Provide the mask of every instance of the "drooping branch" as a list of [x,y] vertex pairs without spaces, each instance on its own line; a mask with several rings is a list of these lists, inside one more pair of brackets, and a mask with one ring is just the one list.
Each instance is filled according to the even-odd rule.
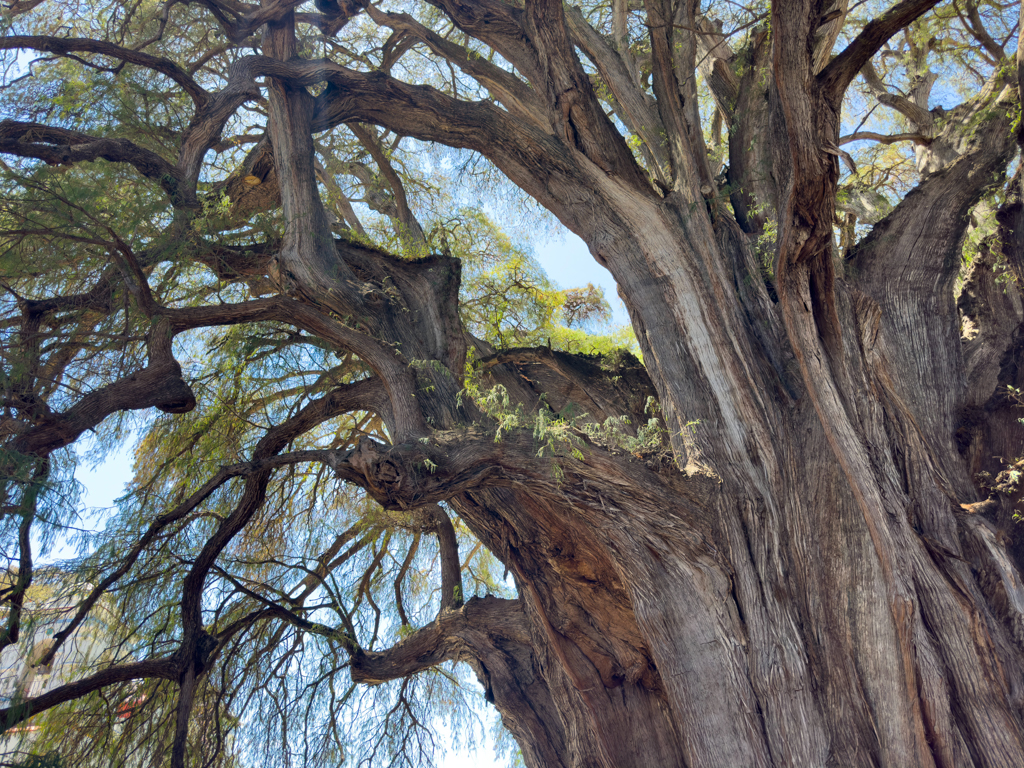
[[307,575],[289,592],[290,600],[293,604],[300,604],[322,584],[327,575],[340,565],[348,560],[351,555],[363,547],[363,542],[368,543],[368,538],[364,535],[363,539],[345,553],[339,557],[339,553],[344,546],[354,539],[363,529],[361,524],[357,523],[336,537],[329,547],[322,552],[316,559],[316,567],[307,571]]
[[337,642],[351,652],[358,648],[357,638],[354,626],[343,609],[337,611],[343,622],[342,628],[334,628],[316,621],[312,621],[294,610],[267,599],[258,593],[247,587],[221,569],[214,568],[218,575],[231,583],[237,590],[263,607],[217,633],[218,649],[224,647],[230,639],[240,631],[260,621],[276,619],[298,628],[304,632]]
[[300,451],[282,456],[277,456],[290,441],[336,414],[365,403],[352,401],[351,395],[364,397],[377,389],[376,383],[369,385],[361,383],[337,390],[331,395],[308,405],[293,417],[267,431],[254,448],[251,466],[237,472],[246,476],[245,487],[236,507],[217,527],[195,560],[182,585],[182,614],[186,635],[184,643],[189,642],[189,633],[198,633],[202,627],[200,610],[203,585],[208,573],[225,547],[246,525],[263,503],[271,472],[274,467],[306,461],[322,461],[332,467],[337,463],[337,451]]
[[[271,601],[242,585],[215,565],[218,575],[228,579],[243,594],[259,603],[262,607],[232,622],[214,634],[219,649],[224,648],[235,635],[261,621],[271,618],[280,619],[307,632],[340,642],[350,649],[357,646],[357,634],[346,611],[342,607],[337,610],[343,625],[341,630],[311,621],[300,614],[306,599],[325,583],[326,577],[372,543],[379,533],[379,529],[356,524],[335,539],[331,546],[318,558],[316,567],[312,570],[306,569],[308,575],[295,587],[303,591],[291,596],[282,593],[278,595],[280,602]],[[342,547],[350,542],[351,546],[339,554]],[[331,595],[334,600],[338,600],[338,595]]]
[[[174,508],[156,517],[145,532],[127,552],[117,567],[103,578],[77,607],[75,615],[67,625],[56,634],[51,645],[38,664],[47,665],[52,662],[61,646],[75,631],[101,597],[133,567],[135,563],[162,531],[191,514],[218,489],[232,479],[249,476],[255,473],[309,461],[324,461],[327,455],[322,452],[308,451],[263,458],[223,467],[201,487]],[[284,423],[275,428],[289,441],[335,416],[354,410],[374,410],[386,404],[386,394],[377,379],[372,378],[337,387],[322,398],[306,405]]]
[[88,694],[114,684],[147,679],[176,680],[178,666],[175,659],[171,658],[150,660],[120,665],[105,669],[87,677],[59,686],[36,697],[31,698],[0,710],[0,724],[4,729],[8,729],[26,720],[32,716],[63,703],[81,698]]
[[34,123],[3,120],[0,124],[0,153],[41,160],[52,165],[67,165],[101,159],[131,165],[145,177],[157,182],[173,201],[184,203],[188,197],[187,185],[178,169],[156,153],[138,146],[127,139],[111,138],[98,138],[81,132]]
[[409,618],[405,608],[405,603],[402,590],[402,584],[407,576],[412,563],[418,551],[422,534],[417,531],[414,535],[405,557],[400,566],[393,581],[393,588],[395,599],[395,605],[402,626],[410,626]]
[[33,562],[31,534],[31,527],[36,517],[37,509],[37,501],[40,494],[40,486],[49,470],[49,461],[45,458],[34,469],[32,478],[26,485],[18,511],[22,518],[18,528],[17,546],[19,555],[17,577],[11,586],[0,593],[0,598],[7,612],[7,625],[0,637],[0,651],[17,642],[20,635],[24,602],[33,579]]
[[192,76],[177,64],[169,59],[150,55],[138,50],[128,49],[108,42],[86,38],[61,38],[45,36],[23,36],[15,35],[0,38],[0,50],[34,50],[61,55],[76,53],[91,53],[109,57],[158,72],[166,76],[179,86],[193,101],[198,109],[203,109],[209,98],[209,93],[195,82]]

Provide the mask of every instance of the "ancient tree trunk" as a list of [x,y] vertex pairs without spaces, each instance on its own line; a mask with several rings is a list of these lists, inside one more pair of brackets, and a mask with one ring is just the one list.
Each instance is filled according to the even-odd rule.
[[[977,499],[970,467],[954,437],[969,401],[991,397],[996,382],[990,373],[981,392],[968,387],[952,290],[967,213],[1014,152],[1006,104],[990,94],[986,119],[975,122],[956,162],[931,175],[841,264],[833,254],[839,98],[873,49],[861,39],[825,68],[815,68],[805,45],[813,12],[778,4],[773,16],[770,96],[757,103],[750,92],[765,88],[763,71],[745,78],[738,103],[765,105],[748,109],[732,128],[739,137],[771,127],[771,151],[735,156],[732,174],[774,162],[774,188],[758,176],[759,222],[743,194],[733,196],[743,228],[755,234],[776,208],[781,232],[768,291],[748,239],[730,216],[709,201],[702,145],[686,142],[688,114],[669,65],[655,71],[659,118],[678,143],[662,147],[674,186],[658,195],[621,171],[579,105],[558,107],[568,85],[553,93],[554,136],[566,137],[560,166],[544,168],[544,190],[536,188],[540,166],[525,168],[501,146],[480,149],[587,240],[596,258],[613,272],[629,309],[681,471],[624,457],[628,482],[607,471],[592,479],[566,459],[562,483],[524,488],[506,477],[506,490],[470,490],[450,498],[460,515],[514,573],[521,594],[513,625],[482,639],[488,624],[473,601],[462,610],[466,628],[454,633],[533,765],[856,765],[919,766],[1014,765],[1024,753],[1020,572],[991,525],[961,506]],[[540,47],[555,82],[573,82],[571,59],[533,4],[522,20]],[[549,361],[508,362],[541,393]],[[895,28],[930,4],[903,3],[887,20]],[[349,102],[350,115],[388,123],[389,117]],[[588,51],[600,65],[600,41],[591,41]],[[670,55],[654,39],[653,58]]]
[[[438,619],[388,650],[363,649],[349,626],[332,634],[351,655],[352,679],[370,684],[399,678],[452,658],[470,663],[532,768],[600,766],[1012,766],[1024,757],[1024,551],[1008,529],[1013,493],[993,458],[1018,456],[1021,434],[1005,387],[1022,385],[1020,292],[998,293],[991,273],[998,249],[1020,279],[1024,238],[1019,197],[1000,210],[1000,228],[961,298],[961,310],[981,331],[965,344],[953,291],[968,214],[1019,149],[1011,132],[1019,87],[1005,72],[929,139],[942,156],[917,187],[843,259],[834,246],[841,106],[847,88],[886,40],[936,4],[934,0],[903,0],[870,24],[836,57],[829,56],[849,3],[774,2],[768,28],[752,35],[745,72],[732,68],[727,44],[691,2],[646,1],[649,50],[643,63],[557,0],[458,2],[431,2],[457,27],[514,64],[514,74],[426,29],[410,16],[367,7],[367,15],[472,76],[501,102],[467,102],[391,77],[297,57],[294,9],[267,2],[263,55],[240,59],[222,101],[268,79],[268,129],[285,229],[279,252],[265,265],[281,296],[228,307],[160,311],[169,333],[220,323],[266,320],[291,324],[360,359],[373,375],[318,402],[318,415],[360,409],[381,415],[392,443],[280,456],[295,424],[271,430],[246,469],[246,497],[218,526],[186,579],[181,648],[159,675],[180,681],[180,733],[185,734],[195,684],[230,636],[211,652],[199,605],[208,569],[260,505],[273,467],[320,460],[389,509],[430,509],[425,529],[437,534],[444,564]],[[372,123],[406,135],[478,151],[582,238],[618,283],[644,356],[601,361],[545,349],[495,350],[464,332],[457,309],[460,263],[446,255],[404,260],[350,241],[334,241],[318,188],[313,134],[346,123]],[[462,598],[452,526],[434,503],[445,501],[515,577],[518,599]],[[495,441],[494,423],[460,394],[470,345],[485,388],[500,384],[531,419]],[[731,137],[728,187],[720,186],[703,140],[692,73],[702,67]],[[154,401],[167,410],[192,406],[170,352],[154,341],[154,360],[172,373],[175,391]],[[630,442],[656,400],[667,434],[659,446]],[[587,414],[570,433],[545,431],[544,421],[571,404]],[[609,119],[577,54],[586,55],[610,95],[621,127]],[[779,235],[767,260],[755,250],[770,223]],[[19,438],[29,448],[53,435],[45,424]],[[619,32],[632,3],[613,2]],[[619,131],[638,137],[643,168]],[[184,762],[183,734],[173,760]]]

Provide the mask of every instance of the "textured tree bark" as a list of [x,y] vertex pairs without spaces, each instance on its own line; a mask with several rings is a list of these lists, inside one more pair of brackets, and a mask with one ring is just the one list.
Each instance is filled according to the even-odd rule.
[[[1021,386],[1022,312],[1019,290],[998,293],[990,261],[981,260],[960,307],[981,331],[963,345],[953,287],[968,213],[1018,150],[1011,129],[1017,85],[982,94],[934,139],[956,149],[843,260],[833,246],[841,100],[847,86],[887,38],[935,4],[934,0],[903,0],[869,26],[838,56],[824,63],[849,3],[774,2],[770,34],[757,35],[744,76],[720,70],[729,55],[714,31],[699,26],[696,4],[649,1],[653,100],[638,90],[637,64],[557,0],[514,3],[436,1],[454,24],[502,54],[532,87],[399,15],[368,8],[375,21],[417,38],[499,93],[503,105],[458,102],[439,91],[296,56],[293,11],[268,17],[263,57],[248,57],[233,67],[232,84],[202,109],[239,97],[258,74],[269,80],[269,133],[286,232],[269,271],[284,296],[235,308],[166,312],[171,330],[267,317],[292,324],[360,357],[375,374],[362,403],[386,421],[392,445],[363,441],[352,450],[279,460],[322,460],[389,509],[413,509],[445,500],[515,577],[519,598],[461,600],[449,523],[435,521],[447,561],[438,618],[392,649],[372,652],[350,644],[353,680],[373,685],[452,659],[470,663],[533,768],[600,766],[1015,766],[1024,755],[1024,550],[1009,530],[1015,495],[975,484],[977,472],[997,473],[996,456],[1017,455],[1022,434],[1004,387]],[[458,314],[459,263],[442,255],[407,261],[332,237],[317,187],[312,133],[344,123],[372,123],[407,135],[478,151],[585,240],[596,260],[612,270],[645,358],[600,362],[544,350],[492,350],[464,333]],[[577,405],[594,424],[625,415],[642,424],[648,399],[657,399],[668,433],[661,453],[576,435],[578,454],[521,428],[494,442],[493,424],[460,394],[469,344],[488,378],[534,415]],[[290,438],[287,430],[268,435],[244,473],[247,493],[204,548],[184,585],[182,650],[158,675],[182,681],[183,732],[190,692],[211,657],[199,610],[204,578],[223,547],[261,504],[271,464]],[[67,443],[112,410],[111,398],[183,411],[193,401],[168,350],[155,343],[153,366],[20,437],[22,450]],[[700,51],[713,52],[714,95],[731,125],[729,212],[710,166],[695,109],[694,71]],[[616,97],[619,117],[641,137],[651,169],[649,180],[604,112],[574,51],[588,55]],[[1002,207],[999,244],[1015,276],[1024,273],[1024,211],[1018,198]],[[174,176],[116,143],[79,150],[136,164],[146,174]],[[27,127],[4,122],[0,140],[44,159],[53,146],[18,144]],[[770,220],[780,229],[769,266],[754,249]],[[327,88],[314,98],[305,86],[324,82]]]
[[[482,119],[493,142],[444,135],[424,111],[416,135],[476,147],[584,238],[621,287],[664,416],[680,472],[627,457],[560,459],[561,480],[546,476],[511,444],[481,459],[491,471],[472,477],[443,438],[432,435],[438,473],[430,490],[415,480],[414,460],[360,458],[361,483],[387,506],[444,497],[515,576],[521,598],[505,607],[473,601],[393,650],[356,663],[356,680],[392,679],[444,658],[469,659],[531,766],[685,765],[690,766],[1010,766],[1024,755],[1020,571],[992,526],[959,506],[977,498],[969,467],[953,439],[969,399],[952,286],[966,214],[1014,151],[1006,109],[974,128],[957,161],[934,174],[887,217],[844,265],[833,255],[832,232],[837,178],[838,98],[873,49],[862,40],[825,68],[801,42],[815,33],[813,12],[775,4],[770,60],[758,47],[751,73],[735,86],[734,136],[767,132],[771,142],[734,154],[730,175],[758,175],[757,184],[733,195],[740,224],[715,209],[702,141],[692,140],[687,92],[675,81],[667,43],[653,42],[658,121],[665,129],[662,193],[638,181],[593,103],[569,44],[569,27],[609,80],[626,89],[630,77],[571,15],[567,26],[557,3],[536,2],[521,10],[438,2],[458,23],[478,34],[491,13],[491,45],[516,55],[494,19],[512,13],[537,55],[521,58],[549,85],[535,109],[550,116],[550,127],[504,129],[501,115],[448,114],[449,124]],[[377,84],[347,72],[332,81],[317,120],[365,120],[397,129],[409,120],[366,98]],[[490,374],[531,406],[562,375],[555,359],[496,359]],[[781,222],[770,292],[751,241],[777,211]],[[424,400],[444,424],[465,423],[452,402],[437,392]],[[585,403],[594,416],[636,412],[635,406],[613,397]],[[933,3],[905,2],[884,20],[895,29]],[[695,21],[652,2],[647,13],[671,26]],[[582,389],[599,392],[601,372],[581,378]],[[406,91],[414,109],[437,96]],[[627,117],[649,107],[619,99]]]
[[[531,679],[545,684],[527,690],[487,671],[496,661],[483,650],[470,651],[531,765],[1013,765],[1022,755],[1019,567],[998,550],[996,531],[958,506],[976,497],[968,469],[952,439],[967,395],[951,283],[966,213],[1013,150],[1006,118],[996,118],[975,133],[975,154],[934,176],[874,230],[839,278],[831,253],[831,195],[837,177],[835,155],[815,149],[778,188],[791,190],[778,199],[786,224],[775,265],[780,304],[773,307],[760,290],[742,290],[740,278],[759,274],[748,244],[729,221],[717,220],[692,186],[660,200],[644,197],[603,169],[581,162],[587,189],[598,190],[603,206],[584,223],[565,215],[614,273],[629,308],[683,468],[706,489],[690,511],[671,498],[643,504],[643,482],[617,488],[604,477],[544,497],[537,489],[463,493],[453,501],[460,514],[516,575],[533,651]],[[798,105],[781,85],[770,126],[808,125],[810,136],[788,141],[826,147],[838,128],[785,110],[829,110]],[[530,728],[530,713],[547,712],[544,734]],[[775,331],[758,331],[749,316],[758,311]],[[567,746],[553,735],[552,706]]]

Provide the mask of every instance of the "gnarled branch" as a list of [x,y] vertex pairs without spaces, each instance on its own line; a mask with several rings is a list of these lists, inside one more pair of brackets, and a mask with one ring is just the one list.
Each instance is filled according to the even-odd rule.
[[73,53],[93,53],[113,58],[150,69],[166,76],[182,88],[199,109],[205,106],[209,98],[208,92],[196,83],[190,74],[170,59],[153,56],[137,50],[127,49],[109,42],[85,38],[59,38],[47,36],[16,36],[0,37],[0,50],[14,50],[27,49],[62,55]]

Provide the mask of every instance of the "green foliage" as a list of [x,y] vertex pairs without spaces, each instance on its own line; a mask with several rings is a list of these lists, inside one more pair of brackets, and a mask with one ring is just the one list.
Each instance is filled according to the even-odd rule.
[[[429,724],[444,720],[461,738],[475,732],[479,700],[465,668],[439,668],[413,678],[370,688],[350,684],[348,650],[387,648],[434,620],[438,608],[438,545],[415,509],[388,510],[338,479],[324,462],[299,462],[261,473],[251,464],[275,431],[306,414],[313,404],[380,373],[352,350],[283,322],[228,322],[177,334],[172,350],[198,402],[188,414],[121,411],[85,431],[88,440],[39,458],[0,445],[0,537],[10,564],[20,561],[20,530],[30,524],[37,561],[77,530],[74,583],[98,585],[135,557],[101,604],[110,645],[102,663],[169,656],[182,640],[182,583],[220,533],[233,530],[202,583],[202,628],[227,639],[199,689],[187,748],[194,763],[232,766],[243,743],[251,762],[268,753],[302,765],[427,763],[435,752]],[[145,369],[151,362],[146,336],[160,326],[146,302],[186,313],[279,295],[266,263],[299,224],[283,220],[270,162],[256,168],[267,119],[266,81],[259,96],[239,107],[200,154],[196,207],[174,208],[161,184],[121,161],[49,162],[6,154],[0,168],[0,379],[3,439],[12,441],[25,429],[52,422],[94,394]],[[408,261],[438,252],[461,260],[459,315],[465,330],[496,350],[536,346],[583,354],[639,352],[631,327],[610,327],[611,310],[603,293],[582,275],[576,286],[558,286],[545,275],[531,247],[552,229],[553,219],[476,152],[432,146],[381,128],[349,125],[316,134],[317,186],[338,238],[350,245],[380,247]],[[173,164],[197,116],[191,99],[163,73],[94,53],[63,54],[8,51],[0,107],[3,117],[130,143]],[[178,65],[212,94],[224,90],[232,66],[261,46],[259,32],[229,41],[207,3],[45,1],[11,4],[2,21],[6,33],[104,40]],[[450,371],[439,360],[408,360],[423,399],[439,396],[447,377],[464,375],[464,393],[493,424],[496,441],[515,431],[529,436],[558,479],[597,446],[642,457],[669,451],[670,436],[653,402],[639,424],[526,405],[474,374],[472,349],[464,371]],[[40,749],[57,749],[67,764],[81,764],[87,754],[113,765],[131,751],[159,765],[169,750],[178,685],[152,680],[107,687],[36,718]],[[325,57],[356,72],[383,72],[468,102],[508,109],[485,85],[418,44],[391,60],[406,40],[361,12],[333,35],[300,22],[296,49],[306,59]],[[955,66],[962,79],[943,74],[946,89],[973,96],[994,66],[954,21],[956,8],[945,2],[934,19],[914,23],[875,63],[891,92],[909,93],[935,68]],[[869,190],[880,217],[918,180],[912,149],[907,143],[848,145],[856,171],[846,171],[838,208],[850,207],[855,190]],[[281,451],[349,451],[364,437],[385,445],[393,438],[380,414],[341,408],[290,436]],[[113,510],[87,521],[75,475],[76,463],[94,464],[125,444],[134,444],[133,479]],[[760,89],[768,86],[769,67],[749,73],[752,43],[766,23],[767,2],[716,4],[738,78],[751,75]],[[457,533],[465,582],[455,598],[512,594],[502,565],[449,509]],[[656,178],[652,154],[668,147],[665,129],[633,124],[607,83],[585,62],[599,98],[640,166]],[[639,4],[632,3],[614,40],[644,100],[653,102],[651,28]],[[394,5],[463,50],[463,62],[492,64],[511,77],[519,73],[495,51],[454,27],[435,5],[411,2]],[[896,134],[908,128],[904,115],[874,107],[874,94],[860,80],[843,124]],[[726,128],[711,121],[717,105],[704,72],[694,90],[715,175],[730,156]],[[769,219],[751,244],[770,278],[780,226],[767,200],[751,206]],[[993,234],[992,208],[978,209],[963,251],[968,261]],[[399,305],[402,286],[367,269],[355,275],[358,285]],[[583,2],[580,13],[611,40],[615,3]],[[994,2],[977,4],[999,40],[1009,39],[1013,24]],[[884,2],[859,3],[844,34],[854,34]],[[363,334],[367,322],[324,309],[324,317]],[[36,575],[35,594],[59,592],[59,581]],[[66,301],[31,318],[27,306],[60,297]],[[423,459],[417,472],[443,475],[439,460]],[[22,765],[57,765],[56,751]],[[50,149],[84,145],[55,139],[44,142]],[[210,492],[206,486],[222,473],[236,473]],[[1021,469],[1014,464],[1004,480],[1017,486]],[[714,200],[725,209],[730,190],[720,187]],[[35,619],[27,612],[23,630],[30,635]],[[71,716],[91,727],[67,729]],[[695,443],[695,421],[682,437]]]
[[55,752],[44,755],[30,755],[12,764],[10,768],[64,768],[64,763],[60,755]]
[[[647,401],[646,410],[650,418],[634,431],[630,429],[630,419],[625,416],[611,417],[602,422],[594,422],[586,412],[558,414],[552,411],[543,397],[535,413],[528,413],[521,403],[513,402],[504,386],[498,384],[486,390],[474,389],[474,399],[480,409],[493,420],[495,427],[495,442],[499,442],[505,434],[514,430],[530,430],[537,448],[536,457],[569,458],[582,462],[586,460],[585,451],[588,441],[612,450],[626,452],[638,456],[667,451],[669,434],[660,415],[660,407],[652,397]],[[552,469],[559,483],[565,473],[560,464],[554,463]],[[698,422],[692,422],[686,426],[693,431]]]

